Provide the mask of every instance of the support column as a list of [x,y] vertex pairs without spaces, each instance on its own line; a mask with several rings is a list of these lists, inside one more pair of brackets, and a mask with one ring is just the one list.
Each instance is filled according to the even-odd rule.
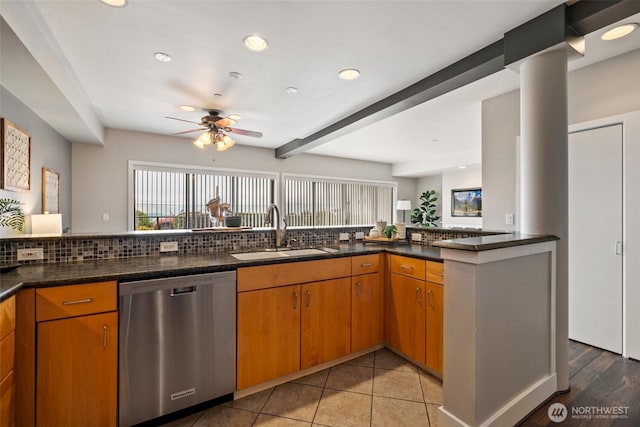
[[556,307],[556,365],[559,391],[569,390],[568,343],[568,112],[567,89],[567,53],[563,48],[533,56],[520,64],[521,86],[521,157],[520,161],[521,179],[521,229],[523,233],[555,235],[560,239],[557,243]]

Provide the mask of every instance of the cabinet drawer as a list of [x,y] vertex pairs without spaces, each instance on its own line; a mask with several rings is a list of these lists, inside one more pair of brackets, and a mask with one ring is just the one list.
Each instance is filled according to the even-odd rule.
[[351,258],[352,262],[351,263],[352,275],[357,275],[373,273],[380,271],[381,259],[381,254],[371,254],[369,255],[355,256]]
[[250,267],[239,268],[237,271],[237,290],[239,292],[296,284],[326,280],[336,278],[347,277],[351,275],[351,259],[347,257],[334,259],[296,262]]
[[0,342],[0,379],[4,378],[8,372],[14,369],[15,363],[15,333],[11,333]]
[[426,276],[425,272],[426,270],[426,262],[423,260],[407,257],[395,255],[390,256],[390,268],[391,272],[408,277],[414,278],[420,280],[425,280]]
[[15,296],[11,296],[11,297],[1,303],[0,304],[0,341],[6,337],[15,330]]
[[77,285],[63,286],[40,289],[36,290],[36,321],[41,321],[98,313],[117,310],[117,289],[115,280],[110,282],[92,283]]
[[438,284],[444,284],[444,263],[431,261],[426,261],[426,281]]

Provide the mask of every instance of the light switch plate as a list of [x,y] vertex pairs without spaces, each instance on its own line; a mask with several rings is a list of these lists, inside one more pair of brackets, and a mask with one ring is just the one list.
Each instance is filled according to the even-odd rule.
[[422,234],[420,233],[412,233],[411,235],[411,239],[412,241],[416,241],[418,242],[422,241]]
[[110,218],[109,213],[103,213],[102,216],[102,220],[105,221],[109,221]]
[[505,217],[505,224],[508,225],[513,225],[514,221],[514,215],[512,214],[506,214]]
[[43,248],[32,248],[28,249],[17,249],[17,261],[38,260],[43,260]]
[[348,241],[349,239],[349,233],[340,233],[339,236],[339,240],[342,241]]
[[355,238],[356,240],[360,240],[364,239],[364,232],[356,232],[355,234]]
[[177,241],[172,241],[168,242],[160,242],[160,252],[176,252],[179,250]]

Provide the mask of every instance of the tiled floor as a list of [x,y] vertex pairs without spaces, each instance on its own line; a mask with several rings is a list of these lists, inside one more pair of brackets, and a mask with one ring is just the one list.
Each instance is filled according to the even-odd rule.
[[359,426],[426,427],[438,425],[438,409],[442,400],[442,386],[439,380],[386,349],[375,352],[323,371],[238,400],[221,405],[165,425],[172,427],[204,427],[221,426],[225,427],[260,426],[270,427],[327,426],[340,426],[355,427]]

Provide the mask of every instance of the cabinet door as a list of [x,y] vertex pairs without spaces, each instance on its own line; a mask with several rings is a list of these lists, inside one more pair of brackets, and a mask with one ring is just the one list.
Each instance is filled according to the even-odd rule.
[[443,353],[443,286],[437,284],[426,282],[427,299],[426,314],[426,366],[436,373],[442,375]]
[[391,274],[391,280],[389,310],[389,329],[388,334],[389,344],[394,348],[421,363],[425,363],[425,326],[426,306],[425,282],[397,274]]
[[306,284],[302,285],[301,356],[301,370],[349,354],[351,333],[350,321],[351,307],[351,282],[350,277]]
[[36,396],[36,425],[47,426],[116,426],[117,402],[117,335],[118,317],[116,312],[105,313],[37,323],[37,373]]
[[300,366],[300,285],[290,286],[238,293],[237,352],[237,388],[241,389],[267,381],[299,370]]
[[375,273],[356,276],[352,277],[351,290],[352,312],[351,335],[351,351],[355,352],[363,350],[379,344],[383,341],[384,326],[383,285],[380,273]]

